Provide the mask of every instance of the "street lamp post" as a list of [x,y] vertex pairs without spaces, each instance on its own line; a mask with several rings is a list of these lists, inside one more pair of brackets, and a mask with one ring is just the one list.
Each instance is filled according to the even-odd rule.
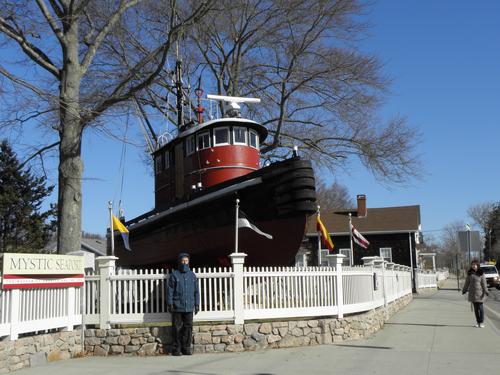
[[470,266],[471,260],[471,245],[470,232],[471,228],[469,224],[466,224],[467,234],[468,253],[468,262]]
[[488,247],[489,252],[487,253],[490,255],[488,255],[490,259],[492,259],[491,244],[491,236],[492,232],[491,227],[488,231],[488,240],[489,244]]

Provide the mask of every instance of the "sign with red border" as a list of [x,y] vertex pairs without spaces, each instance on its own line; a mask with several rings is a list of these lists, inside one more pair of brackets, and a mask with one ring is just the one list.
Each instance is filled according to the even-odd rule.
[[45,254],[28,254],[20,253],[18,254],[6,253],[3,256],[3,262],[2,289],[54,288],[75,287],[82,287],[84,283],[84,259],[80,256],[57,255]]

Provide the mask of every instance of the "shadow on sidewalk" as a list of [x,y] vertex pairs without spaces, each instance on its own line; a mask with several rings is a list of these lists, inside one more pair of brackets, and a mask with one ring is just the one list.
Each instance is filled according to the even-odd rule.
[[394,323],[386,322],[385,325],[396,325],[419,326],[438,327],[462,327],[469,328],[472,326],[464,325],[451,325],[439,324],[435,324],[415,323]]
[[395,348],[392,347],[379,346],[361,345],[355,345],[339,344],[335,344],[335,346],[344,347],[358,348],[377,349],[391,350]]

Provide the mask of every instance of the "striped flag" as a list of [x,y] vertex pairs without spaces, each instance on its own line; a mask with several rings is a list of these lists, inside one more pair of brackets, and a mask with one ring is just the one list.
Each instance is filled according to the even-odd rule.
[[322,222],[320,218],[320,217],[319,213],[316,218],[317,230],[320,234],[322,239],[323,244],[328,248],[329,252],[332,252],[334,248],[334,245],[328,232],[326,228]]
[[249,220],[245,213],[241,210],[239,210],[238,217],[238,228],[248,228],[265,237],[268,239],[273,239],[273,235],[266,233],[262,231]]
[[114,215],[112,215],[113,229],[113,230],[117,230],[121,233],[124,244],[125,250],[126,248],[128,251],[132,251],[131,250],[129,243],[129,232],[128,230],[118,218]]
[[350,222],[350,229],[353,241],[363,248],[366,249],[367,249],[370,243],[369,242],[366,238],[362,236],[354,226]]

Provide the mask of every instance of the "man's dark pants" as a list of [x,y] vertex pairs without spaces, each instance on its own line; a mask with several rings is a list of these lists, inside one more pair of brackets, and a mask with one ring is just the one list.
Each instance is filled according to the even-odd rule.
[[172,312],[173,334],[173,351],[178,353],[182,352],[186,354],[191,352],[192,335],[193,319],[193,312]]

